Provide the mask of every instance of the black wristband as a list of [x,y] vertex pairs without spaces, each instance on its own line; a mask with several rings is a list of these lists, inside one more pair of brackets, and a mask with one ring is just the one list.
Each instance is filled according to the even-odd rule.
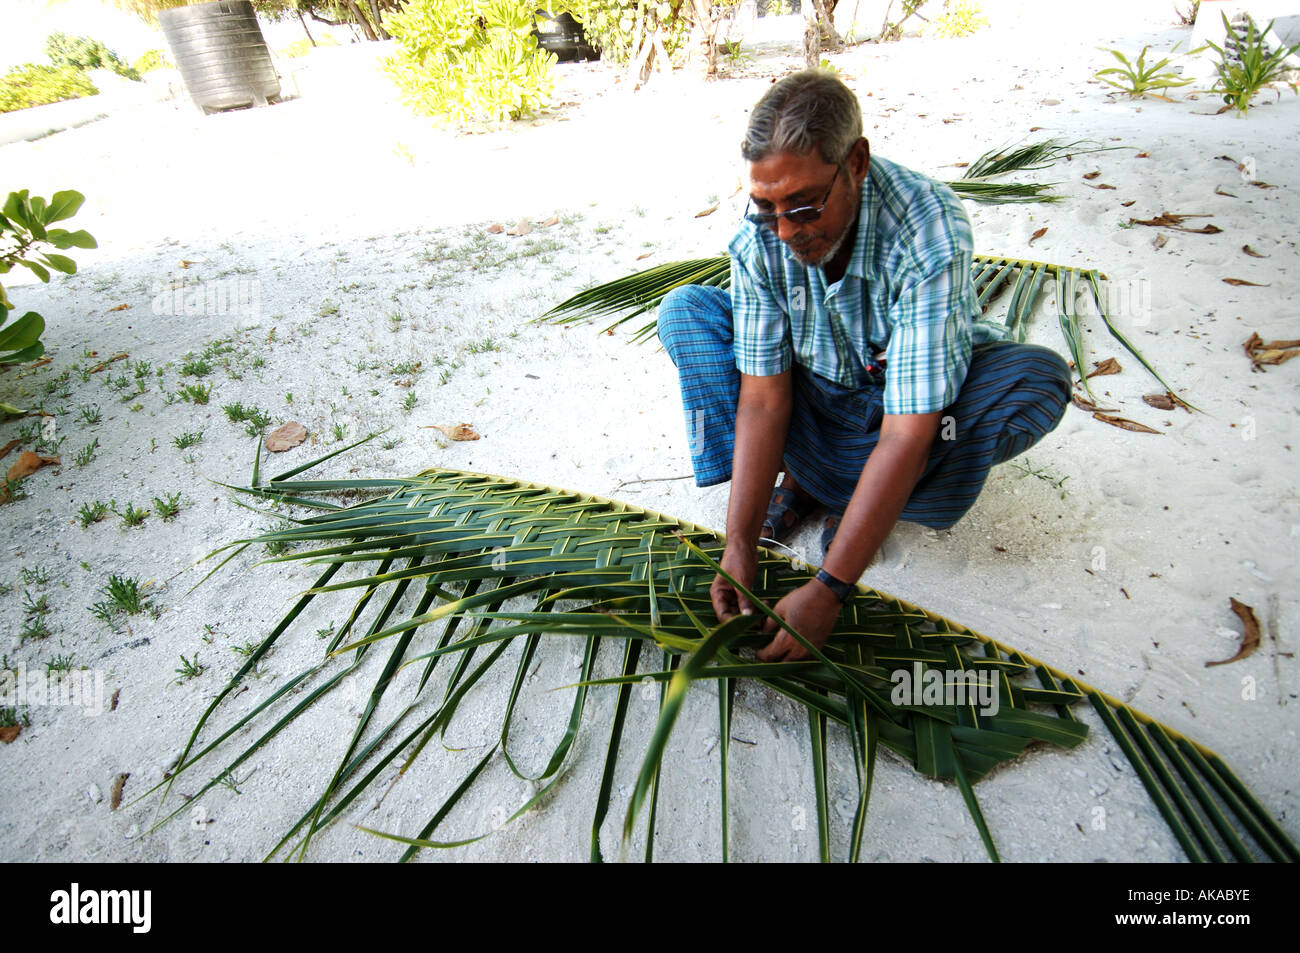
[[836,578],[823,569],[819,569],[815,578],[829,589],[838,597],[842,604],[847,602],[852,596],[854,592],[854,585]]

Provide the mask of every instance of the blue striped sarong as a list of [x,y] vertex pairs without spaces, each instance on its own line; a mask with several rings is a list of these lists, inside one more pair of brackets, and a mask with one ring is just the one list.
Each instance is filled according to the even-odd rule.
[[[992,466],[1025,452],[1061,421],[1073,390],[1070,370],[1059,354],[1042,346],[993,341],[973,348],[971,366],[955,402],[947,408],[926,467],[900,517],[934,528],[952,527],[973,505]],[[725,289],[688,285],[671,292],[658,308],[658,336],[679,370],[689,445],[697,486],[709,486],[730,480],[740,379],[733,351],[730,295]],[[845,510],[879,434],[883,416],[884,375],[863,388],[849,388],[819,376],[796,364],[793,369],[793,409],[783,457],[785,469],[807,493],[834,510]]]

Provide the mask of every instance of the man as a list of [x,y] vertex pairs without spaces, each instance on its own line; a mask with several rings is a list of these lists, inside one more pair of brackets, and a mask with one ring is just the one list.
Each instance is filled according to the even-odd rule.
[[[659,337],[679,370],[697,485],[706,486],[732,479],[722,567],[747,587],[755,580],[759,538],[780,541],[820,504],[830,511],[823,534],[824,562],[818,577],[781,599],[773,611],[820,649],[852,589],[899,518],[938,528],[950,527],[972,506],[991,466],[1024,452],[1060,421],[1072,389],[1069,367],[1047,348],[1002,342],[1003,328],[982,322],[970,275],[973,246],[969,220],[956,195],[941,183],[870,154],[856,97],[837,78],[806,70],[775,84],[754,108],[741,152],[748,163],[751,204],[731,247],[731,291],[690,285],[665,297],[658,315]],[[719,620],[756,611],[720,574],[710,589]],[[765,661],[805,658],[805,648],[768,618],[762,628],[776,637],[758,654]]]

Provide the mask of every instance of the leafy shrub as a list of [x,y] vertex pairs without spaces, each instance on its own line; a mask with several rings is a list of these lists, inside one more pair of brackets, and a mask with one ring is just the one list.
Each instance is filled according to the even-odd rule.
[[944,11],[933,23],[933,35],[947,38],[968,36],[989,25],[988,19],[982,15],[979,5],[971,0],[954,0],[954,2],[945,2]]
[[[1191,83],[1192,79],[1183,77],[1178,73],[1166,69],[1175,57],[1166,57],[1150,65],[1146,63],[1145,56],[1150,47],[1146,45],[1132,64],[1119,50],[1108,50],[1122,65],[1097,71],[1093,77],[1128,94],[1132,98],[1139,98],[1148,94],[1159,95],[1151,91],[1184,86]],[[1200,52],[1202,48],[1191,52]]]
[[[627,63],[632,54],[639,0],[571,0],[553,7],[555,12],[566,11],[581,23],[588,42],[600,50],[603,58],[619,63]],[[684,47],[689,39],[689,24],[684,17],[675,15],[672,2],[661,1],[646,4],[642,13],[651,27],[658,25],[662,32],[666,52],[671,56]]]
[[152,49],[144,53],[133,62],[131,67],[136,73],[141,75],[162,68],[169,68],[172,64],[168,61],[164,49]]
[[383,62],[405,99],[418,113],[451,122],[519,119],[548,104],[554,83],[554,55],[538,48],[532,29],[534,0],[412,0],[401,11],[385,17],[384,25],[397,41],[397,53]]
[[46,52],[55,67],[67,66],[84,72],[93,69],[108,69],[129,79],[138,80],[140,75],[100,41],[84,36],[73,37],[57,31],[47,37],[45,48]]
[[97,94],[98,90],[90,79],[82,72],[71,66],[56,67],[37,64],[27,64],[14,67],[0,78],[0,114],[21,109]]
[[[71,258],[52,252],[36,253],[40,245],[50,245],[61,250],[73,247],[94,248],[97,242],[84,230],[70,232],[61,228],[46,228],[52,223],[74,216],[84,201],[84,196],[74,191],[57,192],[49,202],[40,197],[29,197],[27,190],[10,193],[0,212],[0,274],[8,273],[15,263],[23,265],[45,283],[50,280],[50,269],[69,274],[76,273],[76,264]],[[34,360],[45,351],[39,339],[44,329],[44,319],[36,312],[28,312],[10,324],[5,323],[13,306],[0,283],[0,366]]]
[[[1260,91],[1284,80],[1290,69],[1285,60],[1300,50],[1300,44],[1290,47],[1281,46],[1270,52],[1265,37],[1272,30],[1273,21],[1261,32],[1257,31],[1254,21],[1247,16],[1247,31],[1244,38],[1235,33],[1226,15],[1221,13],[1226,36],[1225,46],[1232,49],[1226,49],[1211,42],[1206,42],[1220,57],[1216,66],[1218,77],[1213,91],[1221,94],[1225,103],[1236,108],[1243,117],[1249,111],[1251,98]],[[1300,89],[1293,83],[1291,88],[1299,94]]]

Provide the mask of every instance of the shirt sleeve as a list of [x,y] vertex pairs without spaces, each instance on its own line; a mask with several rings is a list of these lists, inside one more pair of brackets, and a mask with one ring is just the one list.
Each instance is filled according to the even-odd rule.
[[970,274],[973,247],[969,219],[952,191],[936,189],[918,200],[908,216],[909,226],[900,239],[892,273],[899,276],[890,310],[892,330],[886,353],[884,414],[920,414],[937,412],[954,403],[970,367],[972,345],[970,324],[979,309]]
[[793,363],[789,317],[779,303],[778,292],[764,263],[763,249],[756,237],[742,232],[731,245],[731,289],[733,316],[735,366],[742,373],[754,376],[772,376],[789,370]]

